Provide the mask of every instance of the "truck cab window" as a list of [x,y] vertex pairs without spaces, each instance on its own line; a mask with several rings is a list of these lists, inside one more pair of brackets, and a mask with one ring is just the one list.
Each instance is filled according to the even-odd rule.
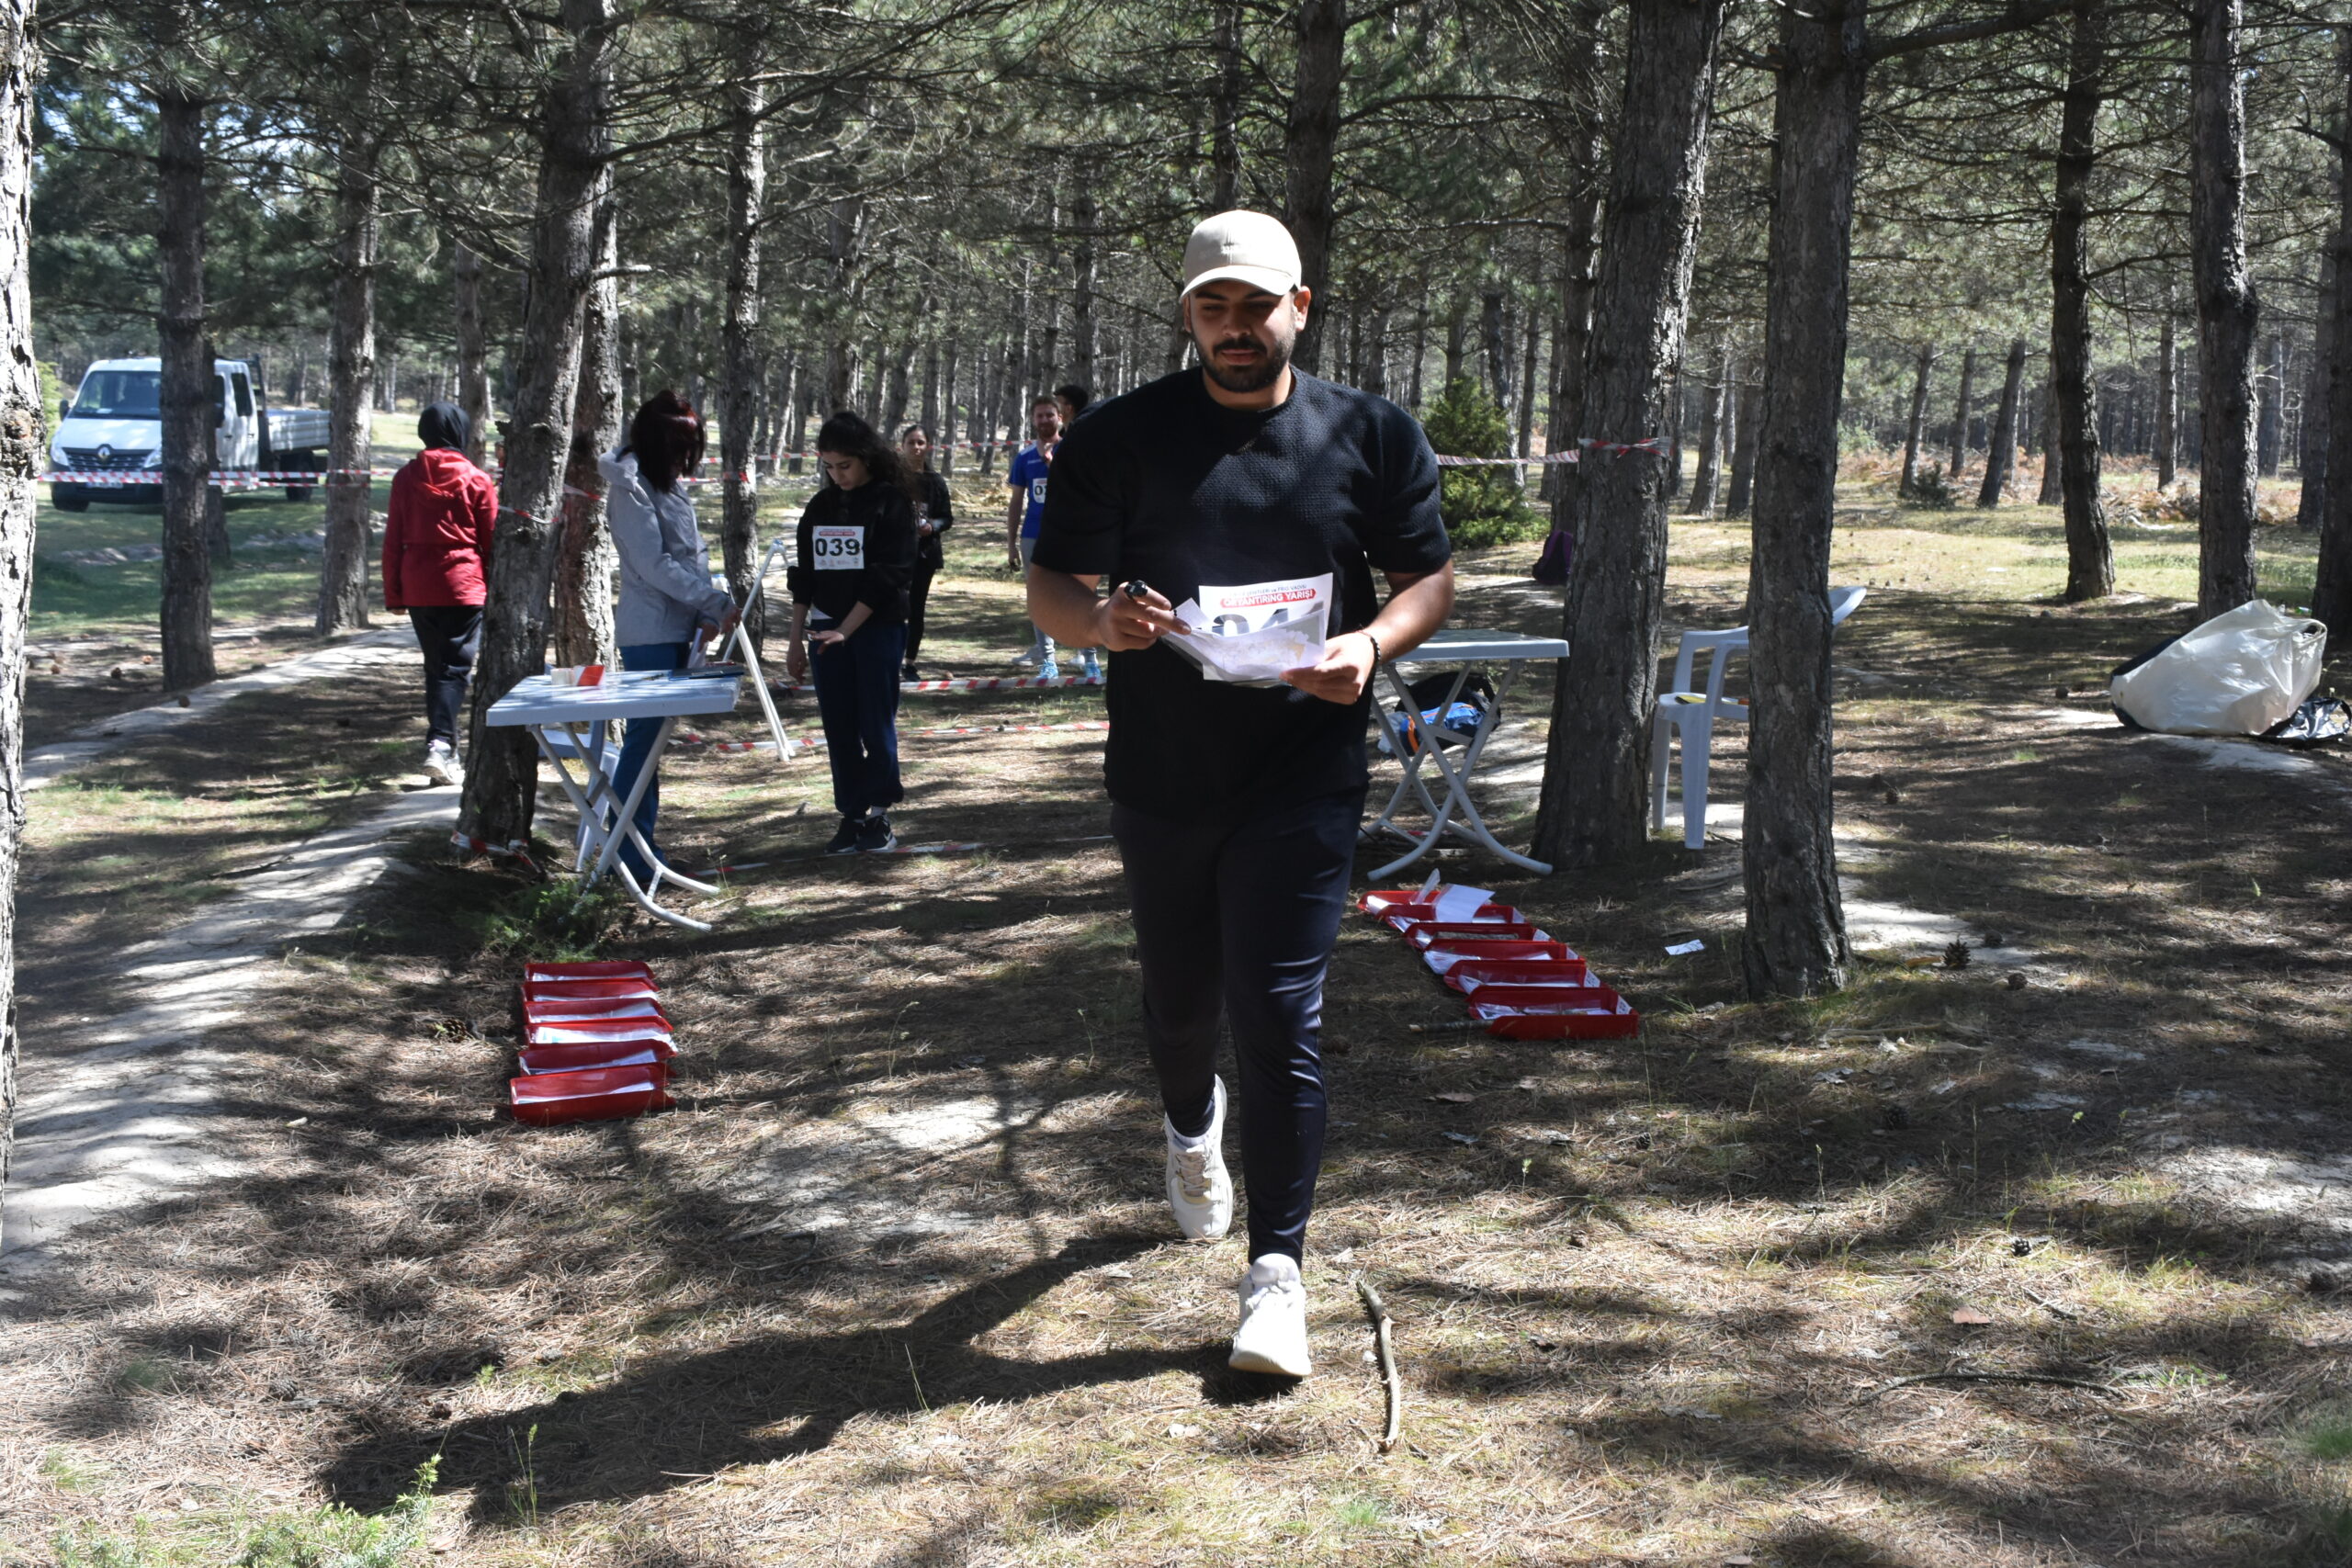
[[241,371],[233,374],[232,378],[237,413],[240,417],[250,419],[255,410],[249,378],[246,373]]

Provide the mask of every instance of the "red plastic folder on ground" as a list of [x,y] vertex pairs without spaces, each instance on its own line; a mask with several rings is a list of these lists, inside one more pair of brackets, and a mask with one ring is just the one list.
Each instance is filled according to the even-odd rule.
[[579,1021],[650,1019],[667,1024],[669,1021],[658,1002],[650,998],[553,998],[526,1000],[524,1006],[526,1021],[534,1024]]
[[665,1066],[677,1054],[674,1045],[666,1039],[646,1040],[604,1040],[526,1046],[517,1054],[524,1074],[531,1076],[598,1068],[648,1066]]
[[1577,954],[1565,943],[1556,941],[1503,939],[1487,940],[1443,938],[1426,946],[1421,956],[1435,973],[1444,976],[1453,965],[1464,962],[1566,962],[1577,959]]
[[529,1045],[607,1043],[626,1041],[671,1040],[673,1032],[665,1018],[600,1018],[526,1024],[524,1042]]
[[526,1075],[510,1080],[510,1110],[518,1122],[541,1126],[635,1116],[673,1104],[666,1090],[667,1068],[658,1064]]
[[650,966],[639,960],[602,960],[571,962],[533,961],[526,964],[524,980],[526,985],[537,983],[562,983],[595,980],[633,979],[651,984],[654,977]]
[[571,1000],[584,998],[618,999],[658,997],[660,989],[650,980],[629,977],[586,978],[571,981],[525,981],[521,989],[526,1007],[535,1002]]
[[1551,987],[1579,987],[1590,983],[1587,962],[1572,951],[1564,950],[1565,956],[1531,960],[1494,960],[1473,956],[1456,961],[1442,974],[1442,980],[1450,988],[1468,994],[1486,985],[1523,985]]
[[1466,921],[1420,921],[1404,928],[1402,933],[1411,945],[1424,950],[1440,942],[1472,943],[1508,941],[1551,941],[1550,934],[1524,919],[1505,922]]
[[[1434,904],[1408,904],[1388,907],[1380,916],[1384,922],[1401,933],[1408,934],[1413,927],[1437,920]],[[1519,909],[1510,905],[1489,903],[1479,907],[1466,920],[1453,922],[1458,924],[1485,925],[1524,923],[1526,919]]]
[[1641,1016],[1613,993],[1600,987],[1607,1001],[1540,1001],[1518,1005],[1473,998],[1468,1011],[1494,1037],[1516,1040],[1589,1039],[1631,1037],[1640,1032]]

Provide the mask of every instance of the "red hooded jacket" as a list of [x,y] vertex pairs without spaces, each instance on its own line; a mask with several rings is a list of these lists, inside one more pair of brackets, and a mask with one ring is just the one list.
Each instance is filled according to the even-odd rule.
[[498,507],[495,482],[455,448],[429,447],[398,471],[391,485],[382,559],[386,609],[395,612],[419,607],[483,604],[486,597],[486,573]]

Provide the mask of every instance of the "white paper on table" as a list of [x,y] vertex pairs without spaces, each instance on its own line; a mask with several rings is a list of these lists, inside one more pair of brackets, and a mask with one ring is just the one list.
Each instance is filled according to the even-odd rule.
[[1325,573],[1313,578],[1227,586],[1202,586],[1197,596],[1176,608],[1176,617],[1195,632],[1171,639],[1170,646],[1200,668],[1204,679],[1224,682],[1273,682],[1289,670],[1315,665],[1323,654],[1332,595],[1332,574]]
[[1493,900],[1488,889],[1447,885],[1439,894],[1434,903],[1434,918],[1438,922],[1459,923],[1474,921],[1480,908]]

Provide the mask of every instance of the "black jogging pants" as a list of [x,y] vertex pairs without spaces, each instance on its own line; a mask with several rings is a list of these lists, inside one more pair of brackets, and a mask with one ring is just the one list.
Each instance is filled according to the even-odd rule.
[[1181,1134],[1196,1135],[1211,1115],[1220,1016],[1230,1023],[1238,1060],[1227,1100],[1238,1117],[1251,1258],[1275,1252],[1301,1257],[1325,1139],[1326,1099],[1319,1046],[1323,984],[1346,904],[1365,793],[1358,789],[1288,807],[1237,823],[1199,824],[1169,820],[1114,804],[1112,819],[1133,908],[1143,984],[1146,1040],[1169,1121]]

